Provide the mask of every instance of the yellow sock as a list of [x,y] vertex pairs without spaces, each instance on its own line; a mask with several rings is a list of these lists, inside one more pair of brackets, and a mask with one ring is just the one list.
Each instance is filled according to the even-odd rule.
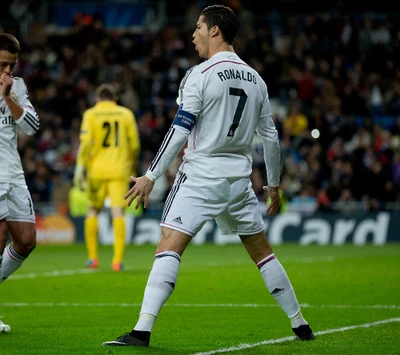
[[125,248],[125,224],[124,217],[122,216],[113,219],[113,227],[115,239],[114,244],[114,252],[113,263],[118,263],[122,262]]
[[86,217],[85,222],[84,228],[85,234],[85,240],[88,253],[88,258],[91,259],[98,259],[98,223],[96,215],[91,217]]

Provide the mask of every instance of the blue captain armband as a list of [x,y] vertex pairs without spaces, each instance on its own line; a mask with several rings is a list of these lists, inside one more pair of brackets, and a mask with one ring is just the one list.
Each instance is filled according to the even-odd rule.
[[172,123],[172,125],[175,125],[180,126],[190,131],[192,130],[196,122],[196,116],[188,112],[181,109],[178,109],[178,110]]

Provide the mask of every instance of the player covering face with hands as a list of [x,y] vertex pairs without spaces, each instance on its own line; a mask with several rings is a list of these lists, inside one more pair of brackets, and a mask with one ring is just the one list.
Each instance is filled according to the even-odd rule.
[[[0,33],[0,165],[0,284],[4,281],[21,266],[23,262],[36,246],[35,214],[31,197],[27,187],[17,146],[18,128],[29,135],[35,134],[39,129],[39,119],[30,101],[25,83],[22,78],[13,76],[15,67],[17,63],[20,50],[20,43],[12,34]],[[0,320],[0,331],[8,331],[9,327]],[[11,234],[12,242],[6,247],[7,232]]]
[[280,204],[278,187],[280,180],[280,148],[277,132],[272,118],[266,84],[255,70],[237,56],[232,45],[238,29],[237,17],[230,8],[220,5],[206,7],[200,14],[193,36],[195,49],[204,62],[188,70],[180,85],[179,92],[180,105],[173,122],[146,174],[132,179],[135,184],[126,196],[129,205],[136,198],[136,205],[142,202],[147,208],[149,196],[157,179],[161,177],[187,141],[187,147],[173,186],[166,201],[161,219],[162,235],[156,250],[155,259],[145,290],[139,318],[133,330],[112,341],[104,342],[104,346],[148,346],[153,325],[162,307],[175,288],[181,257],[187,246],[207,221],[214,219],[224,234],[238,234],[249,255],[258,268],[268,290],[289,318],[295,335],[301,340],[310,340],[316,338],[302,314],[294,290],[284,269],[273,252],[264,231],[264,224],[256,195],[252,189],[250,177],[252,170],[251,145],[256,132],[263,143],[268,182],[267,190],[272,198],[266,212],[272,216],[278,211]]

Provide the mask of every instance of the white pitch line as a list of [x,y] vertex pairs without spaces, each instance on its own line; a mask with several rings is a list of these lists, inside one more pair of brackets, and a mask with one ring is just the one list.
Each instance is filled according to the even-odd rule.
[[47,272],[37,273],[29,273],[13,275],[9,277],[10,280],[27,279],[31,279],[41,277],[52,277],[65,276],[69,276],[79,274],[87,274],[97,272],[96,270],[90,269],[75,269],[73,270],[55,270]]
[[[0,306],[7,307],[5,306],[12,307],[140,307],[141,303],[77,303],[55,302],[57,303],[49,302],[34,302],[30,303],[26,302],[2,302]],[[277,304],[210,304],[170,303],[172,304],[166,303],[165,307],[176,307],[199,308],[272,308],[276,308],[280,306]],[[400,310],[400,305],[326,305],[320,305],[300,304],[300,308],[322,308],[345,309],[389,309]]]
[[[198,352],[191,355],[211,355],[219,353],[224,353],[238,351],[252,348],[264,345],[276,344],[281,343],[288,341],[292,341],[296,339],[293,335],[292,337],[287,337],[275,339],[268,340],[256,343],[250,344],[241,344],[237,346],[232,347],[213,350],[205,352]],[[314,335],[322,335],[345,331],[362,328],[367,328],[383,324],[398,322],[400,322],[400,318],[393,318],[374,322],[349,326],[321,331],[315,332]]]

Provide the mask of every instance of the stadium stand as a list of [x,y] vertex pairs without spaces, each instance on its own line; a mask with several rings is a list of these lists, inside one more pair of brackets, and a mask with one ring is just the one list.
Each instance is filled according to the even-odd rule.
[[[280,134],[283,158],[282,190],[291,210],[323,211],[339,210],[343,212],[355,210],[376,211],[399,209],[400,193],[400,68],[400,27],[399,14],[390,10],[389,2],[383,1],[368,10],[349,8],[340,1],[326,1],[321,9],[311,9],[299,1],[271,1],[265,2],[236,0],[219,2],[232,6],[244,23],[235,46],[239,55],[257,69],[268,85],[275,121]],[[19,147],[30,190],[35,203],[47,202],[66,203],[74,169],[82,112],[94,104],[94,90],[100,83],[109,82],[118,88],[120,103],[132,109],[136,115],[142,139],[141,172],[145,170],[155,153],[175,114],[178,85],[187,69],[199,61],[188,36],[193,30],[191,16],[210,1],[153,2],[151,6],[164,6],[165,16],[160,16],[152,27],[116,28],[101,12],[76,13],[67,27],[58,25],[54,9],[57,5],[47,2],[21,1],[8,1],[8,11],[1,13],[1,30],[14,33],[20,38],[24,49],[16,72],[25,79],[42,122],[40,134],[33,137],[19,136]],[[253,183],[260,202],[267,200],[262,189],[264,169],[260,154],[260,145],[255,141]],[[165,199],[174,174],[167,174],[153,206]]]

